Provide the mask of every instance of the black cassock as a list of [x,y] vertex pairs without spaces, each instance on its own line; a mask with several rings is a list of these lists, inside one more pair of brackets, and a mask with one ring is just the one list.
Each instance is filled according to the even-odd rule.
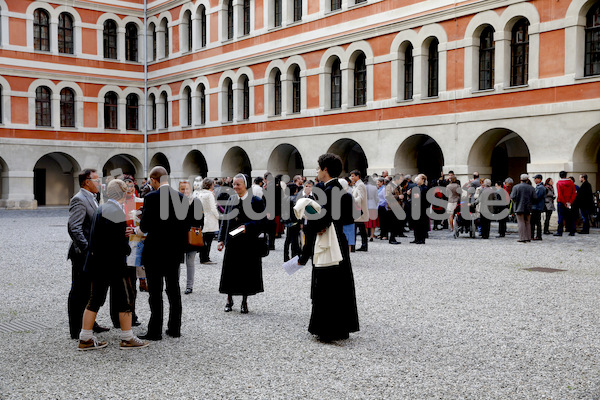
[[[239,201],[237,205],[233,204],[235,196],[228,203],[225,210],[226,216],[238,209],[239,214],[231,220],[223,220],[219,231],[218,242],[225,242],[225,250],[219,292],[231,295],[253,295],[264,291],[262,273],[262,260],[260,252],[260,245],[258,236],[264,231],[264,218],[258,221],[249,219],[242,206],[242,202],[249,203],[245,207],[251,207],[257,213],[263,212],[265,208],[263,200],[258,197],[249,195],[245,199]],[[246,232],[234,236],[228,234],[240,226],[245,225]]]
[[[343,231],[344,219],[353,220],[352,210],[341,206],[341,216],[333,220],[332,215],[332,203],[337,196],[333,196],[333,191],[338,189],[341,193],[345,193],[337,179],[333,179],[321,187],[325,192],[327,201],[321,212],[326,211],[325,215],[319,219],[309,221],[304,227],[306,238],[306,244],[303,249],[299,262],[304,265],[314,253],[315,241],[319,232],[334,224],[343,260],[337,265],[325,267],[313,267],[311,288],[312,312],[308,329],[310,333],[314,334],[325,340],[347,339],[350,332],[355,332],[359,330],[359,325],[354,280],[350,260],[348,244]],[[338,208],[340,202],[337,195]]]

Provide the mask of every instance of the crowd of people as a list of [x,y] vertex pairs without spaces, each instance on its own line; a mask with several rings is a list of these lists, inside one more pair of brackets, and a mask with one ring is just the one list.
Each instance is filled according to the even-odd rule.
[[[232,312],[235,296],[241,296],[240,313],[249,313],[248,297],[263,292],[262,259],[275,249],[276,239],[284,235],[283,262],[295,257],[299,266],[313,262],[311,290],[312,310],[308,330],[324,342],[349,338],[349,333],[359,331],[359,325],[350,255],[353,251],[368,252],[370,242],[382,239],[395,246],[413,230],[415,244],[425,244],[431,230],[457,230],[464,221],[469,221],[482,239],[490,238],[491,221],[498,221],[498,237],[505,237],[508,218],[516,217],[519,229],[519,242],[542,240],[542,234],[550,234],[550,219],[554,211],[558,211],[558,227],[555,236],[561,236],[565,230],[574,235],[578,216],[582,222],[581,234],[589,233],[594,196],[586,175],[581,174],[579,187],[561,170],[558,183],[535,174],[533,184],[526,173],[517,185],[510,179],[494,183],[475,172],[472,179],[462,185],[452,171],[430,182],[425,174],[411,175],[381,173],[363,177],[363,171],[354,170],[342,178],[342,161],[337,155],[327,153],[318,158],[317,175],[313,181],[299,175],[288,181],[286,176],[266,174],[252,179],[244,174],[218,179],[197,177],[194,181],[181,180],[176,191],[172,186],[166,168],[155,166],[139,188],[132,176],[111,177],[103,186],[96,170],[86,169],[79,176],[80,191],[70,201],[68,230],[72,240],[68,256],[72,264],[72,284],[68,301],[70,336],[79,340],[78,350],[102,349],[108,345],[93,335],[108,330],[95,322],[98,310],[105,302],[110,287],[110,312],[113,326],[121,329],[121,349],[143,348],[163,337],[163,289],[169,301],[166,335],[177,338],[181,335],[182,304],[180,282],[180,265],[186,263],[185,295],[193,293],[196,254],[201,264],[215,264],[211,259],[212,242],[217,241],[216,250],[224,253],[219,291],[226,296],[224,312]],[[138,281],[140,290],[149,293],[150,316],[147,332],[139,337],[133,335],[131,327],[140,325],[135,309]]]

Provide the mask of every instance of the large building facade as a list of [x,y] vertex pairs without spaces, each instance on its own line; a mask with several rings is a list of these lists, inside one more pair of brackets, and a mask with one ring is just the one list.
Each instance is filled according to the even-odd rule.
[[52,1],[0,0],[0,207],[17,208],[65,204],[77,188],[77,173],[84,168],[98,168],[105,177],[117,168],[141,178],[154,165],[165,165],[175,180],[197,175],[219,177],[243,171],[255,176],[266,172],[315,176],[317,156],[329,150],[342,156],[346,172],[356,168],[366,172],[425,173],[431,178],[451,169],[462,178],[474,171],[497,180],[527,172],[556,178],[561,169],[573,174],[587,173],[594,188],[600,190],[600,0],[194,0],[156,0]]

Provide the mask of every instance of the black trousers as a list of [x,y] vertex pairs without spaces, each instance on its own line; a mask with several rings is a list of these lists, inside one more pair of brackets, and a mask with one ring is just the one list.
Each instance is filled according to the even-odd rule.
[[488,239],[489,237],[491,224],[491,220],[487,219],[482,214],[480,217],[481,237],[484,239]]
[[166,285],[166,292],[169,303],[169,317],[167,327],[171,335],[179,335],[181,327],[182,309],[181,295],[179,281],[179,263],[171,265],[159,264],[149,264],[145,266],[149,296],[149,303],[151,315],[149,321],[147,335],[157,337],[162,337],[163,321],[163,291]]
[[[542,211],[536,210],[532,210],[531,217],[531,238],[541,238],[542,236],[542,230],[541,219]],[[536,236],[536,232],[537,230],[537,234]]]
[[[118,322],[118,313],[123,312],[133,312],[134,294],[132,284],[130,271],[125,271],[112,271],[107,275],[97,275],[92,277],[91,282],[91,294],[86,309],[97,313],[104,304],[107,296],[109,287],[111,291],[111,315],[113,309],[116,313]],[[136,268],[127,268],[135,270]],[[120,326],[119,322],[116,326]]]
[[388,210],[384,207],[379,205],[378,210],[378,214],[380,226],[380,235],[383,239],[383,237],[387,237],[388,233],[388,216],[387,212]]
[[91,288],[91,281],[89,275],[83,271],[85,260],[84,255],[74,254],[71,256],[72,268],[72,282],[70,291],[68,297],[68,313],[69,329],[71,337],[75,339],[79,338],[79,336],[82,326],[83,313],[90,298]]
[[365,224],[364,222],[355,222],[355,225],[358,230],[361,237],[361,247],[365,247],[365,249],[368,245],[368,236]]
[[498,233],[500,236],[505,236],[507,228],[508,217],[507,217],[497,221],[499,222],[499,226]]
[[[137,280],[137,273],[135,267],[127,267],[125,274],[131,285],[130,292],[130,301],[132,316],[132,322],[135,322],[137,318],[135,311],[135,304],[137,296],[137,288],[136,284]],[[120,292],[111,285],[110,296],[109,300],[110,304],[110,312],[112,323],[115,328],[120,328],[119,312],[124,312],[119,310],[119,305],[120,301],[116,298],[120,296]]]
[[200,262],[203,263],[210,261],[210,256],[209,258],[211,246],[215,235],[215,232],[203,232],[203,236],[204,246],[199,248],[198,254],[199,253]]
[[545,213],[544,229],[544,233],[548,233],[549,231],[549,229],[550,219],[553,212],[552,210],[546,210]]
[[289,251],[291,245],[291,253],[292,257],[297,256],[295,255],[300,255],[301,251],[300,244],[300,236],[301,226],[299,222],[293,225],[286,228],[286,236],[284,246],[284,258],[287,259],[289,258]]

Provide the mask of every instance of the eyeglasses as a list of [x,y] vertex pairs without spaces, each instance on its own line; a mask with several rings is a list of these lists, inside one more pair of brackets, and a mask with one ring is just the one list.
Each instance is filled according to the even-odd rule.
[[99,178],[96,179],[88,178],[87,179],[95,183],[101,183],[101,179]]

